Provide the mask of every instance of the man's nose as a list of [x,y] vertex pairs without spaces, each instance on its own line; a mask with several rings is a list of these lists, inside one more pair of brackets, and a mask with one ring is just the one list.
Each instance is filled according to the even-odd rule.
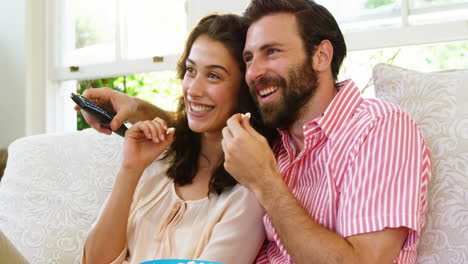
[[257,81],[262,77],[264,76],[266,72],[266,68],[264,62],[263,62],[259,59],[253,58],[250,62],[247,68],[246,73],[246,80],[248,84]]

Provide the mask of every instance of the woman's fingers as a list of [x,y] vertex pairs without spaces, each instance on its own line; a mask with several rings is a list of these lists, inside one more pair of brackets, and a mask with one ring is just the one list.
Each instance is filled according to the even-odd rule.
[[164,120],[158,117],[157,117],[153,119],[153,121],[157,122],[165,129],[163,130],[167,130],[168,129],[167,124]]
[[153,119],[153,123],[154,122],[160,125],[160,128],[158,136],[160,140],[164,140],[166,136],[167,126],[166,122],[162,119],[158,117],[157,117]]
[[137,129],[141,131],[147,139],[151,139],[154,143],[159,143],[165,140],[169,136],[167,135],[173,134],[174,128],[167,128],[167,126],[163,120],[161,119],[158,120],[156,119],[152,120],[142,121],[136,123],[131,129]]

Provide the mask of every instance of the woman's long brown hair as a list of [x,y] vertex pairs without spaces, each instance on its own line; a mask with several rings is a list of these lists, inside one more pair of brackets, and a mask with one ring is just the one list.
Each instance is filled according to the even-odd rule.
[[[216,14],[203,17],[191,32],[186,42],[184,51],[177,65],[177,73],[179,78],[183,80],[186,70],[186,61],[190,53],[191,48],[196,39],[202,35],[206,35],[212,40],[221,42],[229,51],[236,60],[242,74],[245,74],[245,65],[243,61],[242,54],[245,42],[246,32],[247,28],[239,16],[231,14],[217,15]],[[191,184],[198,170],[198,162],[201,151],[201,141],[200,134],[194,132],[189,128],[185,103],[183,97],[180,97],[178,106],[177,117],[175,125],[175,138],[174,143],[170,146],[163,159],[171,157],[172,165],[168,168],[167,173],[168,177],[172,178],[176,184],[181,185]],[[271,129],[264,126],[246,85],[243,80],[239,95],[239,104],[236,112],[242,113],[251,112],[251,116],[250,122],[255,129],[267,138],[270,143],[276,135],[276,130]],[[216,165],[212,175],[209,187],[209,193],[215,193],[220,194],[226,189],[238,183],[223,167],[224,157],[220,157],[220,161]]]

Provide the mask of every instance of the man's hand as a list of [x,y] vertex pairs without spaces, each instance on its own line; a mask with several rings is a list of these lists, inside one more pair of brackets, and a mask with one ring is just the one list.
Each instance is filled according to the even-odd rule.
[[249,124],[249,120],[240,114],[236,114],[227,121],[227,126],[223,130],[223,136],[222,145],[225,156],[224,168],[239,182],[254,192],[257,198],[266,210],[271,221],[288,252],[296,263],[393,263],[401,248],[408,234],[408,228],[388,228],[380,231],[362,234],[344,238],[338,234],[327,229],[313,220],[292,194],[279,173],[275,157],[268,144],[267,140],[253,129]]
[[271,189],[274,184],[284,184],[277,167],[277,163],[274,155],[265,137],[259,134],[250,124],[249,117],[241,114],[234,114],[227,122],[227,126],[222,131],[223,135],[222,146],[225,157],[224,167],[238,182],[250,189],[256,194],[259,201],[262,191]]
[[[126,121],[132,116],[136,114],[138,107],[138,103],[134,99],[134,98],[109,88],[95,88],[93,89],[89,89],[84,92],[83,96],[91,100],[108,111],[116,114],[111,123],[110,122],[110,126],[112,130],[116,130]],[[82,111],[83,116],[86,122],[92,127],[101,133],[110,134],[113,132],[110,129],[106,128],[97,122],[86,113],[87,112]],[[80,110],[79,106],[75,106],[74,110]]]

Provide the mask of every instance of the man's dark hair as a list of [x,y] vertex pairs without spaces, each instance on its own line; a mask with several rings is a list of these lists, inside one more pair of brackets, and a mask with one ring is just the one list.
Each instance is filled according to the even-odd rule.
[[252,0],[243,15],[246,22],[249,25],[268,15],[276,13],[291,13],[295,15],[298,25],[298,29],[303,40],[307,55],[310,56],[315,52],[317,46],[324,40],[328,40],[332,43],[333,49],[333,56],[331,65],[333,77],[336,81],[342,63],[346,55],[346,45],[341,31],[336,21],[330,12],[324,7],[310,0]]

